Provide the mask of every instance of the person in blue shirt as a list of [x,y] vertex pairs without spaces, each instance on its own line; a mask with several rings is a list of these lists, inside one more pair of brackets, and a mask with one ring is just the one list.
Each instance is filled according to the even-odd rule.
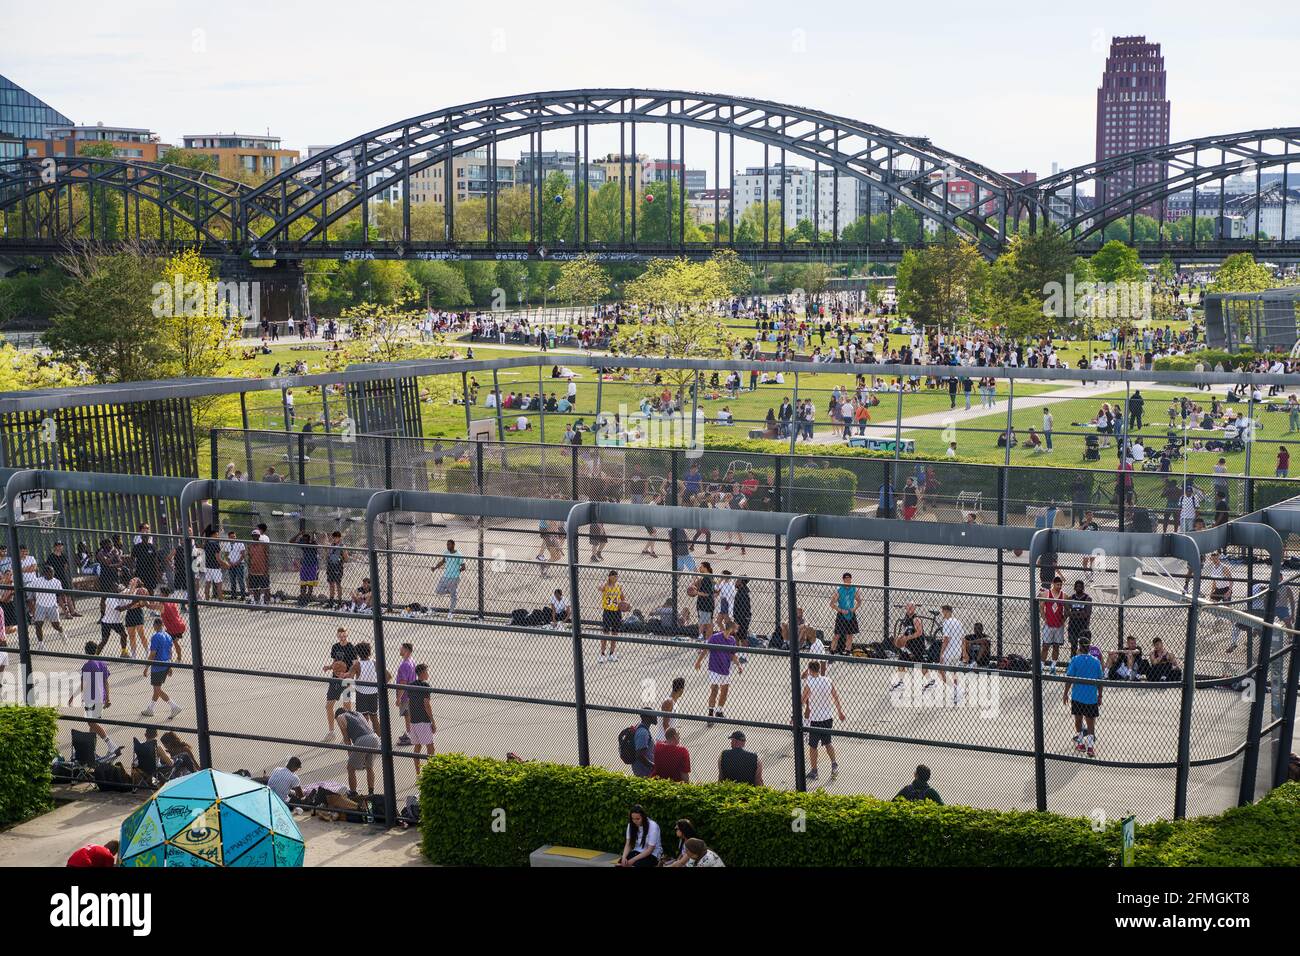
[[443,574],[435,589],[435,595],[448,595],[449,601],[447,619],[452,620],[455,616],[457,600],[457,594],[464,560],[462,555],[457,551],[455,540],[449,540],[444,554],[430,570],[435,571],[442,569]]
[[183,709],[173,701],[163,689],[163,684],[170,673],[173,648],[172,638],[164,629],[161,618],[155,617],[153,623],[153,634],[150,641],[148,660],[154,663],[147,664],[144,670],[145,675],[149,677],[152,688],[152,697],[147,707],[141,712],[141,716],[153,717],[156,702],[161,701],[169,705],[170,709],[169,719],[173,718]]
[[861,601],[856,588],[852,584],[852,575],[846,572],[842,576],[843,583],[837,590],[831,604],[836,613],[831,654],[851,654],[853,636],[860,632],[856,612]]
[[1095,727],[1102,696],[1102,685],[1083,681],[1100,681],[1104,676],[1101,661],[1089,653],[1089,647],[1081,642],[1078,651],[1071,659],[1066,672],[1066,679],[1063,686],[1063,704],[1068,703],[1074,718],[1076,751],[1086,752],[1088,757],[1095,757]]

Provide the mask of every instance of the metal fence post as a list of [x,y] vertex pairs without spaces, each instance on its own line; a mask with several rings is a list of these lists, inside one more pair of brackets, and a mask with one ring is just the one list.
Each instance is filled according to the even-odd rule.
[[[218,449],[217,445],[219,430],[213,426],[209,432],[210,448],[210,473],[209,478],[214,481],[218,479],[219,462]],[[217,531],[221,530],[220,505],[219,498],[214,494],[212,498],[212,525]],[[181,514],[184,515],[184,509]]]
[[14,473],[8,481],[5,491],[8,518],[7,527],[7,542],[10,554],[10,567],[13,579],[13,605],[18,636],[20,671],[23,703],[29,703],[33,676],[30,638],[23,573],[20,561],[20,546],[16,503],[19,492],[40,487],[40,473],[35,471]]
[[1046,765],[1041,647],[1041,629],[1035,570],[1040,555],[1045,551],[1054,551],[1053,543],[1054,531],[1048,527],[1034,532],[1029,552],[1029,603],[1031,644],[1030,653],[1031,666],[1032,710],[1035,770],[1035,801],[1037,811],[1047,811]]
[[296,437],[297,441],[297,462],[298,472],[297,479],[300,484],[308,484],[306,469],[306,436],[304,432],[299,432]]
[[1200,599],[1201,577],[1201,560],[1200,549],[1194,538],[1186,535],[1178,535],[1174,537],[1190,541],[1196,552],[1194,565],[1189,562],[1192,572],[1192,578],[1185,640],[1183,689],[1180,704],[1174,814],[1176,819],[1185,818],[1188,784],[1190,773],[1191,728],[1195,686],[1195,649]]
[[244,445],[246,461],[245,475],[248,480],[254,480],[253,470],[254,471],[252,451],[251,434],[247,403],[247,393],[241,391],[239,395]]
[[[478,619],[485,620],[485,569],[484,565],[485,549],[485,526],[486,518],[480,514],[476,519],[477,531],[477,551],[479,560],[477,562],[477,591]],[[484,494],[483,466],[483,455],[484,441],[475,441],[474,446],[475,472],[475,483],[476,493],[480,496]]]
[[791,519],[786,533],[786,577],[788,612],[787,636],[789,645],[789,675],[791,692],[793,749],[795,768],[795,791],[805,791],[807,787],[803,733],[802,684],[800,678],[800,641],[798,625],[797,594],[794,573],[794,548],[804,537],[815,534],[815,518],[809,515],[798,515]]
[[388,684],[384,638],[383,604],[392,598],[391,587],[382,596],[379,591],[379,566],[375,535],[375,522],[380,513],[390,514],[399,506],[400,500],[396,492],[389,490],[374,493],[367,505],[365,519],[366,543],[372,587],[371,598],[379,714],[380,728],[380,752],[384,805],[384,823],[389,826],[396,824],[396,789],[391,732],[391,720],[388,696]]
[[[997,551],[996,586],[997,595],[996,606],[996,637],[997,655],[999,659],[1004,655],[1004,596],[1005,592],[1004,579],[1005,550],[1000,546]],[[1003,466],[997,468],[997,522],[999,526],[1006,526],[1006,493],[1007,469]]]
[[502,405],[503,397],[501,394],[499,383],[499,377],[497,369],[493,367],[493,386],[495,410],[497,423],[497,438],[498,442],[504,442],[505,440]]
[[[1252,697],[1243,762],[1239,805],[1245,805],[1253,801],[1256,790],[1258,763],[1264,717],[1264,703],[1269,675],[1273,642],[1273,629],[1267,626],[1260,629],[1258,654],[1251,680]],[[1244,539],[1261,538],[1267,541],[1242,540],[1248,549],[1253,567],[1255,547],[1263,543],[1270,552],[1270,573],[1262,617],[1270,626],[1275,620],[1277,595],[1281,585],[1281,564],[1284,546],[1280,536],[1271,526],[1265,524],[1243,523],[1232,528],[1231,536],[1241,535]],[[1252,600],[1246,604],[1251,613],[1255,611]]]
[[597,515],[597,505],[591,502],[578,502],[571,510],[566,520],[566,534],[570,595],[571,628],[574,675],[575,705],[579,766],[589,766],[590,760],[587,708],[585,686],[585,670],[582,640],[582,621],[579,592],[579,579],[578,528],[592,522]]
[[206,676],[203,665],[203,653],[200,616],[198,606],[197,565],[205,551],[196,552],[189,530],[191,526],[188,517],[191,500],[201,508],[198,488],[210,493],[214,500],[218,484],[213,482],[195,482],[196,494],[192,497],[190,485],[182,493],[181,519],[186,530],[182,540],[183,553],[188,555],[185,580],[196,724],[199,747],[200,764],[205,767],[212,767],[211,738],[206,693]]

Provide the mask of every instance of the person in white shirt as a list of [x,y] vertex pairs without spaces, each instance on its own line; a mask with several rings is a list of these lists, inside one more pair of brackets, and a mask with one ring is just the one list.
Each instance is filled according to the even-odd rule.
[[112,633],[116,632],[119,636],[121,648],[121,656],[125,657],[129,656],[127,633],[123,624],[123,613],[133,602],[132,598],[104,596],[101,600],[100,630],[101,637],[96,654],[102,655]]
[[684,848],[687,859],[683,867],[726,867],[721,859],[703,840],[696,837],[692,837],[685,841]]
[[291,756],[285,766],[278,768],[271,773],[267,780],[267,787],[288,804],[289,800],[302,801],[303,797],[301,782],[297,772],[302,766],[301,760],[296,756]]
[[[949,605],[942,605],[941,610],[941,618],[940,630],[942,637],[939,663],[951,667],[961,666],[966,663],[966,631],[962,622],[953,616],[953,608]],[[954,671],[943,670],[938,673],[945,684],[951,680],[954,690],[954,701],[960,703],[962,692],[958,679],[958,674]]]
[[46,565],[41,576],[30,575],[30,580],[25,576],[24,585],[33,589],[28,598],[29,610],[32,614],[38,644],[43,642],[43,626],[47,623],[62,636],[64,633],[60,621],[59,593],[62,589],[62,583],[55,577],[52,565]]
[[814,781],[818,779],[818,747],[823,746],[831,762],[830,780],[837,778],[838,766],[830,732],[835,715],[842,721],[846,719],[838,693],[832,681],[821,673],[822,661],[809,661],[806,672],[808,676],[803,688],[802,699],[805,720],[809,723],[808,739],[810,768],[807,774],[807,780]]
[[621,867],[657,867],[662,854],[662,842],[660,826],[648,816],[643,807],[636,805],[631,808],[626,829],[625,846],[617,864]]
[[567,621],[569,617],[569,602],[565,599],[561,590],[557,588],[554,592],[550,605],[551,625],[558,630],[561,626],[562,622]]

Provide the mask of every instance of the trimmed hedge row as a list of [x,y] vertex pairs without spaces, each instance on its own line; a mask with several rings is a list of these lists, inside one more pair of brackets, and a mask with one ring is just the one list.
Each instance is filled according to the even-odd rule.
[[57,755],[54,742],[57,717],[54,709],[20,706],[1,706],[0,711],[0,826],[14,824],[52,808],[51,787],[51,764]]
[[[439,755],[425,764],[420,779],[422,849],[428,859],[442,865],[525,866],[530,853],[546,843],[621,852],[628,807],[640,803],[661,826],[668,842],[675,819],[689,818],[729,866],[1105,866],[1117,864],[1120,842],[1118,823],[1096,833],[1088,820],[1031,812],[1006,812],[819,792],[799,793],[723,783],[685,784],[638,778],[604,769],[533,762],[510,763],[452,753]],[[1148,866],[1229,865],[1300,865],[1300,783],[1288,783],[1255,805],[1231,810],[1219,816],[1139,826],[1135,862]]]
[[[530,853],[546,843],[621,851],[628,808],[640,802],[670,837],[674,820],[688,817],[730,866],[1020,865],[1105,866],[1116,856],[1119,839],[1100,838],[1085,820],[1022,812],[1000,812],[822,793],[798,793],[724,783],[686,784],[638,778],[600,768],[537,763],[509,763],[445,753],[426,763],[420,777],[422,850],[430,860],[443,865],[524,866]],[[801,833],[797,810],[807,816]]]
[[1154,369],[1164,371],[1192,371],[1198,363],[1203,365],[1206,371],[1213,371],[1220,362],[1225,370],[1231,371],[1252,363],[1259,359],[1260,355],[1252,350],[1244,350],[1238,353],[1232,353],[1222,350],[1204,349],[1185,356],[1171,356],[1155,359]]

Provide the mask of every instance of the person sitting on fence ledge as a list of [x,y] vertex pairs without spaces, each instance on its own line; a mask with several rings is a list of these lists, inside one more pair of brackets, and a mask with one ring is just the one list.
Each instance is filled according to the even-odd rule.
[[911,801],[924,801],[929,800],[941,805],[944,804],[938,793],[929,784],[931,773],[930,769],[924,765],[919,765],[916,769],[913,781],[899,792],[894,799],[903,799]]

